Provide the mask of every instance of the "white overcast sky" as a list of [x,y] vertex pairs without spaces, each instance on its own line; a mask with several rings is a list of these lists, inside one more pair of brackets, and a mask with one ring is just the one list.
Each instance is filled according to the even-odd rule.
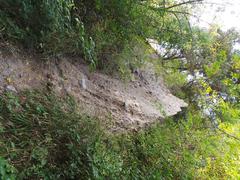
[[231,28],[235,28],[240,31],[240,0],[205,0],[203,5],[200,6],[200,9],[195,10],[195,12],[196,16],[200,17],[199,21],[195,18],[192,19],[192,23],[200,26],[205,28],[209,27],[209,24],[219,24],[221,28],[221,29],[226,30]]

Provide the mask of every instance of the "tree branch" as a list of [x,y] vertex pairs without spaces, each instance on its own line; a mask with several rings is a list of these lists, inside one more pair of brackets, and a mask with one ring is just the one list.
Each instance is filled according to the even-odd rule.
[[190,1],[186,1],[181,3],[175,4],[171,6],[164,8],[167,9],[172,9],[172,8],[184,5],[188,4],[197,3],[203,2],[203,0],[188,0]]
[[216,127],[220,132],[228,136],[229,137],[234,139],[240,141],[240,138],[237,137],[231,134],[230,134],[223,130],[218,127]]

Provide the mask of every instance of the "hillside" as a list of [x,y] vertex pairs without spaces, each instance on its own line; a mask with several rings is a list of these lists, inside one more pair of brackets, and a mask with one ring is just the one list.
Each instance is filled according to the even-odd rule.
[[182,107],[186,107],[188,105],[183,101],[172,95],[168,89],[164,84],[162,78],[155,75],[154,69],[150,64],[137,73],[133,73],[134,79],[129,82],[125,82],[117,77],[112,77],[100,72],[90,72],[88,66],[83,64],[83,60],[75,57],[50,58],[42,61],[39,56],[25,53],[18,48],[12,46],[12,53],[8,51],[11,47],[3,44],[2,43],[0,53],[0,77],[1,75],[0,88],[1,92],[7,91],[11,91],[15,93],[25,90],[42,89],[48,88],[61,96],[72,95],[79,104],[81,111],[93,116],[101,117],[103,119],[110,118],[114,120],[115,130],[120,129],[132,129],[146,126],[158,120],[162,120],[166,117],[175,115],[180,112]]

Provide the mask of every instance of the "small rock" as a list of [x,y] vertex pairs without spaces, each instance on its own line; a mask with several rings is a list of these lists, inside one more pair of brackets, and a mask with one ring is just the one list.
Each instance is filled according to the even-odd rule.
[[72,89],[71,85],[67,85],[69,86],[64,86],[63,89],[65,92],[71,94],[72,90]]
[[125,101],[124,105],[125,111],[129,112],[133,114],[136,112],[140,112],[141,111],[140,108],[139,104],[136,102],[132,100],[128,100],[126,101]]
[[125,104],[124,105],[125,111],[129,111],[129,105],[127,101],[123,103]]
[[6,86],[5,90],[9,92],[12,92],[17,93],[17,91],[15,87],[11,85],[7,85],[9,86]]
[[83,77],[79,82],[81,88],[86,89],[87,89],[86,83],[86,79]]

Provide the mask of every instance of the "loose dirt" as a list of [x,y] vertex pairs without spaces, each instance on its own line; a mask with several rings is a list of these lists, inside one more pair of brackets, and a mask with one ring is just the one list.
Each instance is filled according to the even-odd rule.
[[160,121],[168,116],[172,116],[180,112],[182,107],[188,106],[184,101],[172,95],[165,85],[160,77],[156,77],[150,65],[133,75],[134,79],[127,83],[117,78],[112,77],[99,72],[90,72],[87,66],[80,63],[81,60],[71,57],[43,59],[35,55],[35,56],[14,48],[10,46],[0,45],[0,93],[7,90],[17,92],[27,89],[33,89],[47,87],[52,89],[60,95],[70,94],[77,100],[80,110],[90,115],[97,116],[101,121],[107,120],[112,123],[111,130],[128,129],[134,129],[143,127],[158,120]]

